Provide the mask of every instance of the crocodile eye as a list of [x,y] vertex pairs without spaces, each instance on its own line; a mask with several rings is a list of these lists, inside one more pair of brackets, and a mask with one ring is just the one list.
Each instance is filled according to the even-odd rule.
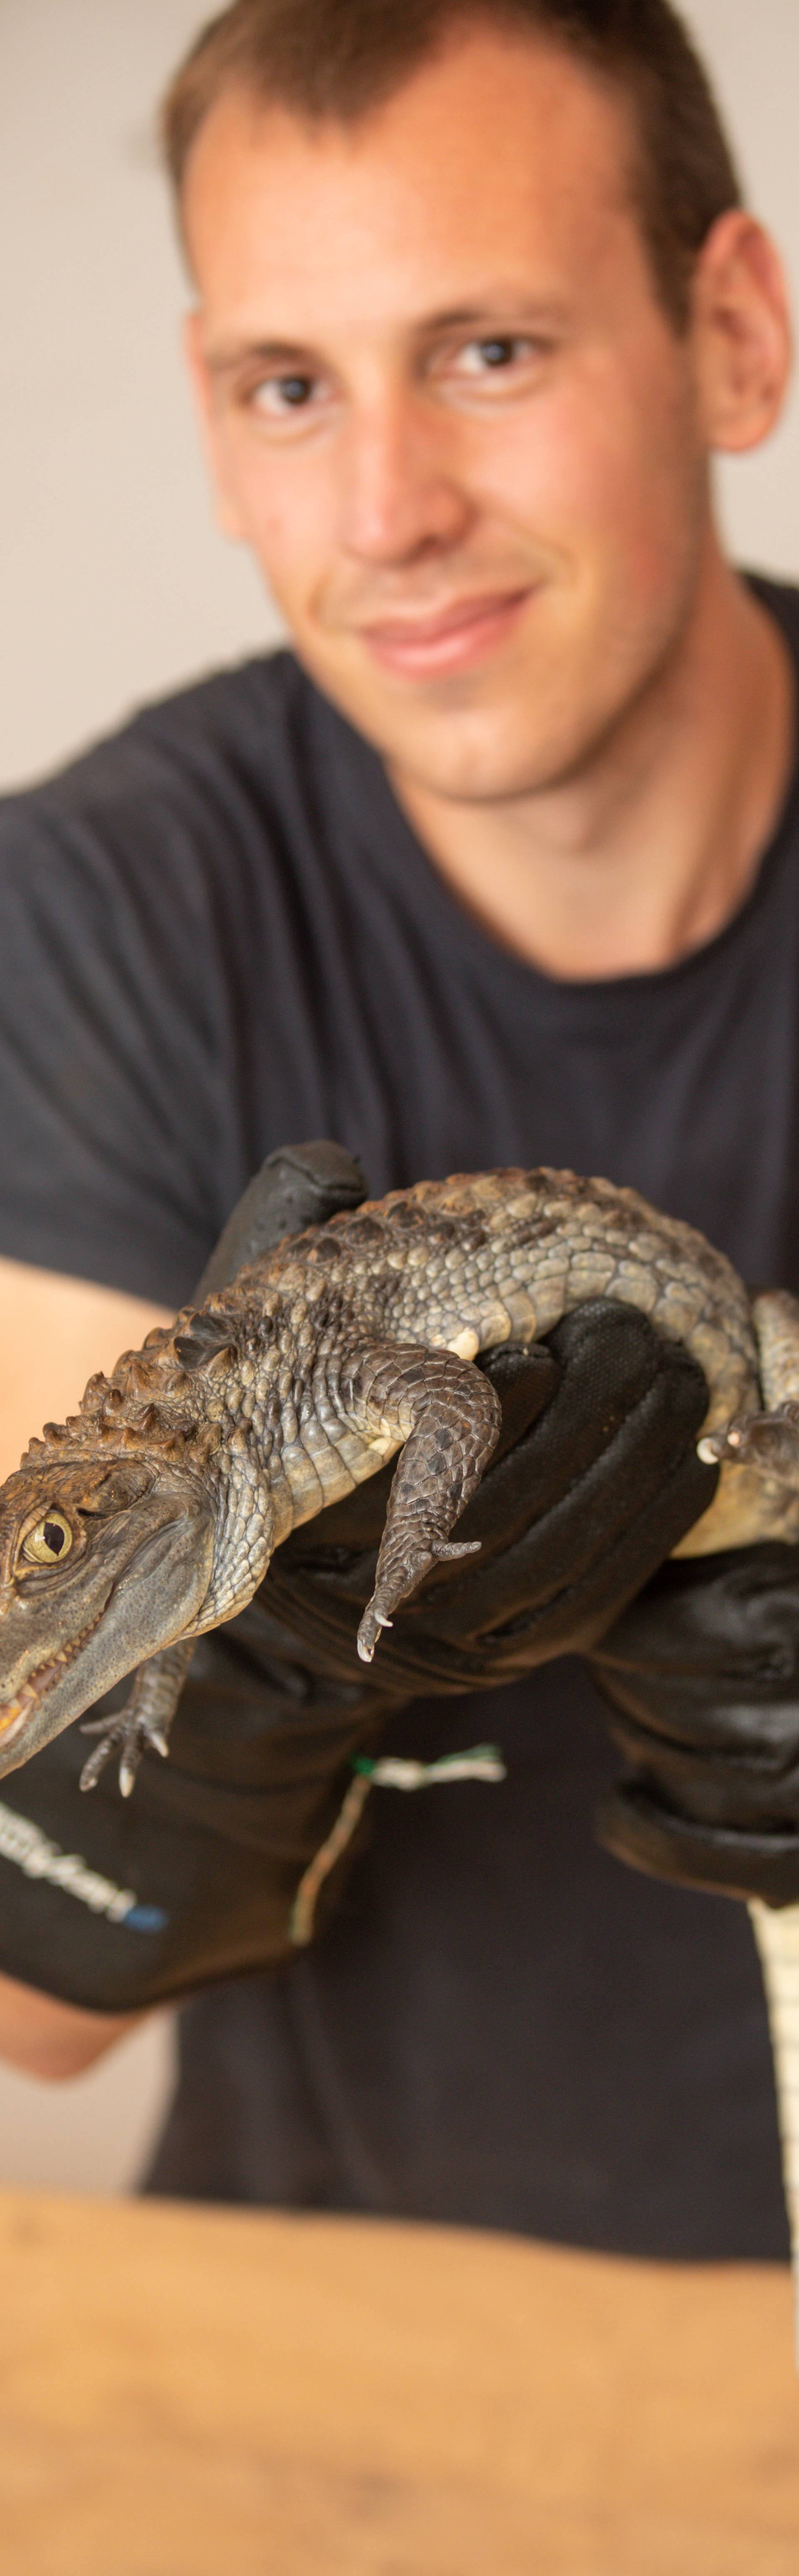
[[61,1512],[55,1509],[46,1513],[33,1529],[29,1531],[23,1543],[22,1556],[29,1561],[41,1565],[54,1565],[63,1560],[70,1551],[73,1543],[72,1531],[68,1522]]

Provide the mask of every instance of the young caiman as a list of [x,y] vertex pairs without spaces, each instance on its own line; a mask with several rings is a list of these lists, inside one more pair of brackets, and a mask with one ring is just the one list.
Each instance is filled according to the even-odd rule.
[[234,1280],[88,1384],[78,1412],[63,1426],[48,1424],[0,1491],[0,1773],[20,1765],[120,1679],[140,1666],[126,1710],[103,1726],[83,1779],[90,1786],[112,1747],[120,1749],[122,1786],[128,1790],[144,1746],[166,1751],[168,1727],[196,1638],[244,1608],[288,1532],[371,1475],[399,1450],[372,1598],[358,1630],[359,1655],[370,1661],[381,1629],[437,1559],[468,1552],[449,1536],[479,1481],[499,1433],[499,1400],[474,1357],[499,1342],[530,1343],[583,1301],[604,1296],[641,1307],[661,1332],[684,1341],[703,1367],[710,1395],[700,1454],[722,1465],[716,1496],[679,1551],[696,1554],[765,1537],[799,1537],[799,1304],[783,1291],[750,1298],[729,1262],[688,1226],[660,1216],[634,1192],[569,1174],[512,1170],[424,1183],[304,1231],[240,1270]]

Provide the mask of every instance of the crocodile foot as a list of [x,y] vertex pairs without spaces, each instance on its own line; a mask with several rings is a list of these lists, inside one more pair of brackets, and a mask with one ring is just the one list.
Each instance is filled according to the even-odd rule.
[[129,1699],[112,1717],[88,1722],[80,1731],[99,1740],[94,1751],[87,1759],[81,1775],[80,1786],[85,1792],[94,1788],[108,1760],[119,1753],[119,1786],[123,1796],[130,1796],[143,1755],[152,1750],[164,1757],[168,1756],[170,1731],[193,1652],[193,1641],[177,1642],[140,1666],[134,1674]]
[[89,1791],[94,1788],[108,1760],[119,1753],[119,1788],[124,1797],[130,1797],[141,1760],[146,1751],[155,1751],[165,1758],[169,1752],[168,1736],[161,1721],[140,1708],[135,1691],[129,1700],[112,1718],[89,1722],[80,1729],[85,1736],[98,1736],[97,1745],[84,1764],[80,1778],[80,1790]]
[[792,1484],[799,1474],[799,1406],[795,1401],[787,1400],[772,1410],[734,1419],[727,1427],[700,1440],[697,1453],[704,1463],[753,1464],[765,1471]]
[[[362,1661],[371,1663],[381,1630],[391,1628],[394,1623],[380,1602],[390,1600],[393,1608],[402,1596],[396,1590],[389,1593],[388,1584],[376,1589],[360,1623],[357,1636],[358,1653]],[[480,1552],[481,1542],[448,1543],[433,1540],[426,1554],[417,1553],[409,1570],[414,1589],[418,1581],[438,1562],[454,1561]],[[404,1567],[401,1578],[404,1593],[409,1587],[409,1577]]]

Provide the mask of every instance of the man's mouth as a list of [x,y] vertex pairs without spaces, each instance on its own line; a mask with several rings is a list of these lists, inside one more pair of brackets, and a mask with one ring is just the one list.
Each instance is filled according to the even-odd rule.
[[414,679],[461,672],[477,664],[506,640],[531,595],[528,587],[517,591],[483,595],[455,602],[439,611],[416,617],[408,615],[371,622],[361,630],[373,658],[387,671]]

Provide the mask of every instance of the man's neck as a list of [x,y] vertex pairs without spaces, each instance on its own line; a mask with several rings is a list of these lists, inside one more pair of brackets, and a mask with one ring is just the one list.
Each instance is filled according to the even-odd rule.
[[752,887],[785,799],[795,755],[796,677],[786,642],[772,618],[723,560],[714,543],[709,548],[694,610],[670,663],[579,778],[512,802],[480,805],[445,800],[394,770],[394,791],[429,854],[463,905],[501,943],[557,980],[589,981],[663,970],[710,939],[735,915]]

